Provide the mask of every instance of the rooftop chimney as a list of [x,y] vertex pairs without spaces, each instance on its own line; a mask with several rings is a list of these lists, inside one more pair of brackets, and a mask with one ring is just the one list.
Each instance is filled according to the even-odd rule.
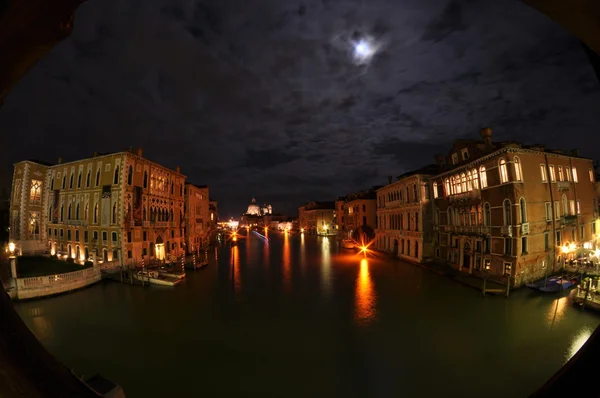
[[492,129],[488,127],[487,127],[480,129],[480,134],[487,150],[492,148]]
[[388,176],[388,184],[391,184],[392,182],[393,177],[392,176]]
[[61,164],[63,159],[61,159],[63,158],[59,156],[58,159],[58,164]]
[[138,148],[137,151],[137,156],[139,157],[143,157],[143,150],[142,148]]
[[180,168],[180,166],[177,166],[176,168],[176,172],[179,173],[181,173]]
[[444,162],[444,156],[440,154],[435,154],[434,157],[435,161],[438,166],[443,166]]

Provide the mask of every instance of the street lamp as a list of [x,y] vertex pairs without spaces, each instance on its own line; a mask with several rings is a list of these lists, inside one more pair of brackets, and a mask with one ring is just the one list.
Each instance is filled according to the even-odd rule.
[[15,244],[14,242],[10,242],[8,246],[11,258],[12,257],[14,257],[15,248],[16,248]]

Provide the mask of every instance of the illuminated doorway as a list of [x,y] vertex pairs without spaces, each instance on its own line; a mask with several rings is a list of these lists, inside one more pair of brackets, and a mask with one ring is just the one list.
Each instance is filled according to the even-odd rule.
[[158,236],[156,242],[154,246],[155,252],[155,257],[156,259],[161,261],[165,260],[165,247],[161,236]]

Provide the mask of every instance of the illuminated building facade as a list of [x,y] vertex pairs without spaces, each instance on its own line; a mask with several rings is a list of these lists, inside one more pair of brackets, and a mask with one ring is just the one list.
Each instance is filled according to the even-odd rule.
[[[569,153],[557,150],[548,150],[540,145],[524,145],[513,142],[493,143],[491,128],[481,129],[481,141],[458,140],[445,158],[444,171],[433,178],[432,188],[436,209],[434,215],[435,243],[435,258],[449,263],[459,270],[479,276],[486,272],[491,276],[509,281],[514,287],[542,277],[563,266],[564,260],[591,253],[597,232],[597,203],[594,167],[592,160],[581,158],[576,151]],[[444,157],[437,157],[439,165],[444,162]]]
[[274,220],[273,217],[272,206],[269,204],[264,204],[262,207],[258,205],[255,198],[252,198],[252,200],[248,207],[246,212],[242,215],[241,219],[240,226],[249,227],[260,227],[269,226],[271,221],[276,220],[276,216]]
[[433,228],[432,224],[433,204],[431,198],[430,176],[439,173],[439,167],[435,165],[430,165],[418,170],[409,172],[397,177],[393,183],[390,176],[389,184],[377,190],[377,223],[375,248],[380,251],[391,253],[400,258],[414,262],[423,262],[431,259],[433,252]]
[[335,228],[336,212],[334,202],[309,202],[309,203],[299,208],[299,213],[298,226],[306,232],[309,233],[321,235],[331,235],[336,234]]
[[218,203],[217,201],[210,198],[209,199],[209,203],[210,223],[210,231],[215,230],[217,226],[218,220],[219,222],[218,207]]
[[185,184],[185,221],[184,230],[186,250],[191,253],[208,244],[209,232],[211,228],[210,213],[209,186],[205,185]]
[[346,201],[346,197],[339,197],[335,202],[335,229],[339,231],[345,231],[344,205]]
[[121,256],[124,263],[134,264],[142,261],[163,260],[170,254],[177,255],[183,254],[184,189],[185,177],[178,170],[171,170],[142,157],[142,149],[103,155],[96,154],[91,158],[65,163],[60,158],[57,165],[47,165],[39,162],[25,161],[15,164],[11,202],[11,237],[23,253],[48,252],[79,261],[86,261],[93,252],[100,261],[115,261]]
[[370,190],[358,192],[350,194],[347,196],[342,208],[343,212],[344,228],[349,237],[351,237],[353,232],[362,226],[371,227],[374,231],[377,227],[377,196],[375,188]]

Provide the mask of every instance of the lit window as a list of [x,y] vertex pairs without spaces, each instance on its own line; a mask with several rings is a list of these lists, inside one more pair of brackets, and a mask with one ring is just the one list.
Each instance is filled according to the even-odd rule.
[[433,185],[433,190],[434,198],[438,198],[438,187],[437,182],[434,182]]
[[41,203],[41,194],[42,182],[38,180],[32,180],[30,192],[30,202],[33,204],[40,205]]
[[485,188],[487,188],[487,178],[486,169],[483,165],[480,169],[480,184],[482,189]]
[[461,188],[462,192],[467,192],[467,189],[466,176],[463,172],[460,177],[461,179]]
[[555,182],[556,180],[555,170],[553,165],[550,165],[549,168],[549,174],[550,180],[551,182]]
[[526,223],[527,221],[527,216],[526,203],[524,198],[520,198],[520,209],[521,223]]
[[[563,194],[561,199],[562,201],[562,209],[564,215],[568,214],[568,202],[567,198],[565,194]],[[573,209],[574,211],[574,207],[573,205]],[[573,214],[572,212],[571,214]]]
[[563,168],[561,166],[557,166],[558,175],[558,179],[559,181],[563,181],[564,179],[563,172]]
[[565,173],[566,181],[571,181],[571,176],[570,169],[567,167],[565,167]]
[[472,176],[470,171],[467,171],[466,177],[467,181],[466,179],[467,186],[466,187],[468,191],[472,191],[473,188],[472,183]]
[[589,174],[590,182],[594,182],[594,174],[593,169],[589,169]]
[[578,182],[578,178],[577,171],[575,167],[572,168],[573,181],[577,183]]
[[450,183],[449,179],[446,179],[445,182],[445,188],[446,194],[447,196],[451,195]]
[[515,178],[516,181],[522,181],[522,172],[520,160],[518,157],[514,157],[513,162],[514,162]]
[[577,214],[580,215],[581,213],[580,200],[577,200]]
[[570,200],[569,204],[570,212],[571,213],[567,213],[566,209],[564,210],[564,214],[569,214],[574,215],[575,213],[575,208],[576,210],[575,204],[575,200]]
[[547,178],[545,165],[540,165],[540,170],[542,181],[543,182],[547,182]]
[[478,174],[476,170],[477,169],[473,169],[471,173],[472,177],[472,183],[473,189],[479,189],[478,182]]
[[499,169],[500,179],[501,183],[507,183],[508,181],[508,174],[506,162],[504,159],[500,159],[499,164]]

